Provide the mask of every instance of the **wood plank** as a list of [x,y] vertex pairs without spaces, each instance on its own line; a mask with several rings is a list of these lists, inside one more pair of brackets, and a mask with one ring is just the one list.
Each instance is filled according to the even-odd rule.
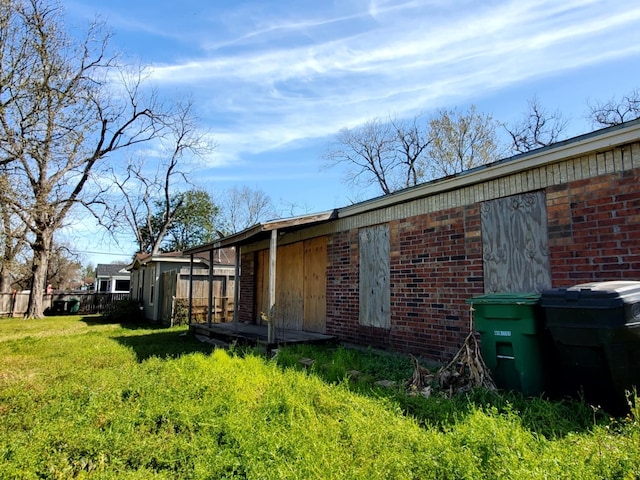
[[304,310],[302,330],[321,333],[326,333],[326,281],[327,259],[327,237],[318,237],[304,242]]
[[268,294],[269,276],[269,271],[268,267],[269,263],[269,250],[262,250],[255,253],[255,281],[256,295],[255,299],[256,303],[255,319],[255,323],[259,325],[267,324],[261,318],[261,312],[268,314],[269,310],[269,298]]
[[359,233],[359,256],[360,272],[359,279],[360,283],[359,294],[360,303],[359,314],[359,321],[361,325],[390,329],[390,238],[389,227],[385,224],[361,229]]
[[304,300],[303,287],[304,281],[303,242],[298,242],[288,245],[282,246],[278,248],[277,262],[276,295],[276,328],[284,328],[296,330],[301,330],[304,311],[303,304]]

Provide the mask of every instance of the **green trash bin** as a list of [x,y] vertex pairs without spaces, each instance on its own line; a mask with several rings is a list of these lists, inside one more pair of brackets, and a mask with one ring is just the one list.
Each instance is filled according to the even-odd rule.
[[539,301],[541,295],[533,293],[493,293],[470,299],[466,302],[472,305],[475,328],[480,334],[482,354],[486,365],[490,370],[492,377],[499,389],[519,391],[527,395],[539,395],[544,391],[545,383],[544,360],[545,340],[543,336],[543,319],[540,314]]
[[67,302],[67,309],[68,313],[78,313],[80,308],[80,300],[76,298],[72,299]]

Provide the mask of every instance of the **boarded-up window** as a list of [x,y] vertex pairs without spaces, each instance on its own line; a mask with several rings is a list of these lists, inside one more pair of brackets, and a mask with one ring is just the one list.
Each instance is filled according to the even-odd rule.
[[390,244],[389,227],[385,225],[360,229],[359,236],[359,320],[360,325],[390,329]]
[[548,242],[546,201],[544,192],[535,192],[498,199],[483,203],[481,208],[484,279],[486,292],[539,292],[551,286]]

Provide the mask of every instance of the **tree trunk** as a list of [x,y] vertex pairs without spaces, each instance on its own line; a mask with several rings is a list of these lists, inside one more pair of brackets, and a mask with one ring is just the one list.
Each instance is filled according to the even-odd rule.
[[27,311],[24,318],[44,318],[43,301],[46,285],[48,259],[51,249],[51,241],[53,234],[47,230],[37,235],[33,247],[32,281]]
[[10,271],[6,268],[0,267],[0,293],[11,293],[11,275]]

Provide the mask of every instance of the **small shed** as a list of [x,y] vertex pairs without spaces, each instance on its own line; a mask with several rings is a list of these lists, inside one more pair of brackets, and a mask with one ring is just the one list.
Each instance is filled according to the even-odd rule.
[[216,321],[230,321],[233,316],[233,293],[235,289],[234,282],[233,250],[220,249],[212,259],[197,256],[192,259],[181,252],[170,252],[153,255],[147,254],[138,254],[132,264],[128,267],[132,275],[132,298],[139,301],[145,317],[149,320],[170,324],[186,322],[188,300],[191,296],[194,306],[194,318],[202,320],[207,317],[207,306],[210,292],[213,299],[213,314]]

